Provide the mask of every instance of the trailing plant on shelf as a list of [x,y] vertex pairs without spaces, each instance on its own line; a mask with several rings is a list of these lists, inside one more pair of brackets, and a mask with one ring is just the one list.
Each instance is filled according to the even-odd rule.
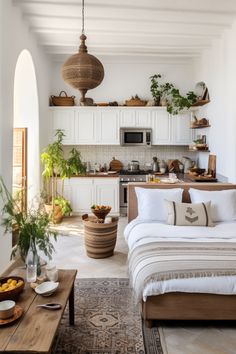
[[193,91],[189,91],[185,96],[181,95],[179,90],[173,84],[168,82],[162,84],[158,81],[161,77],[161,74],[156,74],[150,77],[151,81],[151,85],[150,89],[153,97],[156,103],[157,101],[159,104],[161,99],[164,99],[167,107],[167,110],[170,114],[175,115],[179,114],[182,110],[190,108],[197,100],[197,95]]
[[51,241],[51,236],[56,240],[57,233],[49,228],[50,218],[40,203],[37,208],[27,210],[21,210],[19,200],[20,196],[14,197],[12,195],[8,190],[1,176],[0,177],[0,194],[2,202],[2,210],[1,208],[2,220],[1,224],[5,229],[5,233],[12,232],[17,224],[18,236],[17,243],[12,252],[11,259],[15,256],[18,250],[23,261],[25,261],[30,244],[32,241],[35,250],[39,249],[41,251],[50,259],[52,258],[52,252],[54,251],[54,247]]

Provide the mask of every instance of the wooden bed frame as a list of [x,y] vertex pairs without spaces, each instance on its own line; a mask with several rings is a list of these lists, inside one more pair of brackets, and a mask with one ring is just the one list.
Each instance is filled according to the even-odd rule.
[[[236,295],[221,295],[198,293],[188,293],[174,292],[161,295],[152,296],[148,297],[146,302],[142,302],[142,315],[148,327],[152,326],[154,320],[236,320]],[[167,189],[174,188],[183,188],[183,202],[190,202],[190,197],[188,191],[191,187],[196,189],[205,190],[217,190],[236,189],[236,185],[232,184],[218,183],[181,183],[172,185],[168,184],[134,183],[130,183],[128,186],[128,220],[129,222],[135,218],[138,214],[136,193],[134,187]]]

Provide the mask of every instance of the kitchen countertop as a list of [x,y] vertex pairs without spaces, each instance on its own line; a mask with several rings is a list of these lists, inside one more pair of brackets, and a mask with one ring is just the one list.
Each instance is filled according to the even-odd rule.
[[96,173],[89,173],[84,175],[80,175],[72,176],[72,178],[117,178],[119,177],[119,173],[112,173],[112,174],[105,172],[100,172]]

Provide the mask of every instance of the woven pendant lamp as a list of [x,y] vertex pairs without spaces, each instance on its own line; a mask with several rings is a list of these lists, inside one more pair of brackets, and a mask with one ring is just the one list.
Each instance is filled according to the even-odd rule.
[[62,76],[65,82],[74,88],[78,89],[82,95],[80,100],[82,104],[85,102],[85,95],[88,90],[97,87],[102,81],[104,77],[104,69],[102,64],[94,55],[88,54],[87,49],[85,42],[87,38],[84,33],[84,0],[82,0],[82,33],[80,37],[81,43],[79,48],[79,52],[73,55],[66,60],[62,67]]

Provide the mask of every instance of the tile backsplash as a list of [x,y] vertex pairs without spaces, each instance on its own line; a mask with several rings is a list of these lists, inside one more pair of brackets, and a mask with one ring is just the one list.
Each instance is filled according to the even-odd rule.
[[127,168],[128,164],[132,160],[139,160],[140,168],[144,168],[145,163],[151,163],[153,156],[157,156],[159,160],[177,159],[181,160],[182,156],[189,156],[192,160],[196,161],[197,157],[196,153],[188,151],[188,146],[163,146],[141,147],[127,147],[112,145],[81,145],[77,146],[64,146],[65,156],[67,157],[71,149],[75,147],[81,152],[82,160],[85,162],[90,162],[92,169],[94,164],[98,163],[102,165],[105,163],[109,166],[109,164],[113,157],[119,160],[123,163],[124,168]]

